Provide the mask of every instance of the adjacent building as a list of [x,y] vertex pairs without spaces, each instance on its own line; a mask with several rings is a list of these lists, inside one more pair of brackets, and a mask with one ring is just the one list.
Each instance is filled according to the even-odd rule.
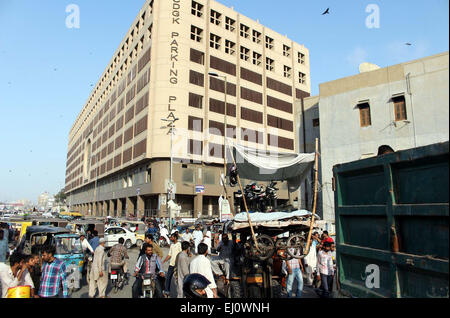
[[334,221],[333,165],[349,162],[377,155],[379,146],[388,145],[395,151],[424,146],[449,140],[449,52],[436,55],[392,66],[361,73],[357,75],[321,84],[318,102],[319,120],[315,118],[310,119],[320,124],[320,136],[323,213],[324,220]]
[[[175,202],[182,206],[182,213],[191,216],[218,214],[218,199],[224,192],[219,182],[224,160],[224,135],[238,143],[266,151],[289,152],[302,152],[297,142],[297,117],[294,105],[310,95],[310,79],[309,52],[307,48],[215,1],[209,0],[147,0],[102,75],[70,130],[68,146],[65,189],[70,206],[90,215],[167,215],[167,190],[172,170],[175,186]],[[176,120],[173,142],[167,128],[163,128],[170,120]],[[280,192],[281,199],[288,199],[287,188],[284,184]],[[236,188],[229,188],[227,192],[231,202]],[[170,157],[174,159],[171,169]]]

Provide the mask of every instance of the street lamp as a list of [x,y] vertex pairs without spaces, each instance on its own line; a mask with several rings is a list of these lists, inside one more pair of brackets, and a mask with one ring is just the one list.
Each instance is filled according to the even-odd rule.
[[[218,73],[212,72],[208,72],[208,76],[214,77],[223,78],[225,83],[224,96],[225,109],[224,110],[224,163],[224,177],[223,179],[225,195],[227,200],[228,200],[228,194],[226,188],[226,178],[227,174],[226,161],[226,155],[227,151],[226,150],[227,145],[226,141],[227,121],[227,88],[228,84],[226,75],[219,75]],[[219,210],[220,211],[220,215],[219,217],[221,221],[222,215],[222,208],[221,206]]]
[[[171,200],[172,196],[173,190],[172,184],[173,186],[173,139],[174,135],[175,127],[174,123],[180,119],[168,116],[170,117],[168,118],[162,118],[161,120],[165,122],[168,122],[168,125],[161,128],[169,128],[169,133],[171,134],[170,143],[170,185],[172,188],[171,190],[167,189],[168,191],[168,201],[169,199],[169,194]],[[169,206],[169,229],[172,230],[172,210]]]

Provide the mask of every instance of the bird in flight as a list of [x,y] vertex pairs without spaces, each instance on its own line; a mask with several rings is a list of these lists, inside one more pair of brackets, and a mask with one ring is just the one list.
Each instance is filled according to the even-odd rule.
[[322,15],[330,14],[329,10],[331,9],[329,8],[327,8],[325,12],[322,13]]
[[413,46],[412,45],[411,43],[405,43],[405,45],[409,46]]

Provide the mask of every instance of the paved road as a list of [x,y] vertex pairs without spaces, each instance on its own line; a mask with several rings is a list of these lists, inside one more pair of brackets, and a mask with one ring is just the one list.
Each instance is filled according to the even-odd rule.
[[[114,293],[109,280],[108,285],[106,292],[106,295],[111,298],[131,298],[132,294],[131,290],[135,279],[134,277],[130,277],[128,286],[126,285],[120,290],[116,293]],[[138,247],[134,247],[128,250],[129,259],[127,262],[128,268],[128,272],[132,275],[138,257],[139,251]],[[73,298],[89,298],[88,292],[89,290],[86,280],[83,277],[82,288],[78,291],[74,292],[71,296]],[[168,254],[169,248],[163,248],[164,258]],[[167,271],[169,263],[170,262],[166,262],[163,266],[164,270]]]

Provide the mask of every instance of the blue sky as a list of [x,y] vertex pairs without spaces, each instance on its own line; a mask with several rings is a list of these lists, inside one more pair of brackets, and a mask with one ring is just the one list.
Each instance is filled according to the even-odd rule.
[[[143,4],[144,0],[39,0],[0,0],[0,166],[0,201],[25,198],[35,201],[40,193],[47,191],[53,194],[64,186],[68,132],[96,82]],[[295,0],[220,0],[220,2],[253,19],[259,19],[261,23],[309,48],[311,57],[312,94],[318,94],[318,87],[320,83],[355,74],[361,62],[368,61],[382,66],[386,66],[447,51],[449,46],[449,0],[408,1],[404,0],[365,1],[357,0],[317,0],[313,1]],[[68,29],[65,25],[67,14],[64,9],[72,2],[80,7],[81,21],[80,29]],[[380,9],[380,29],[369,29],[364,25],[368,14],[365,8],[370,4],[377,4]],[[332,14],[325,16],[320,14],[329,6]],[[405,42],[411,42],[413,46],[406,46]]]

